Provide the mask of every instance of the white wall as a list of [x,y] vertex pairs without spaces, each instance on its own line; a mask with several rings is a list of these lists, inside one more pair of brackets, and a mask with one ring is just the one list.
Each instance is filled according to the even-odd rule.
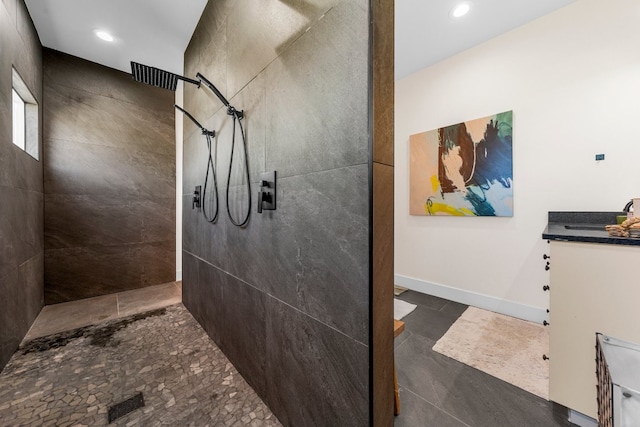
[[[540,321],[548,304],[548,295],[540,289],[550,281],[542,257],[549,245],[541,239],[549,210],[620,210],[629,199],[640,195],[640,3],[635,0],[581,0],[560,10],[396,82],[395,139],[395,262],[396,283],[525,318]],[[510,218],[469,218],[409,216],[408,187],[409,174],[408,141],[410,135],[507,110],[514,111],[514,216]],[[605,153],[605,161],[595,162],[595,153]]]

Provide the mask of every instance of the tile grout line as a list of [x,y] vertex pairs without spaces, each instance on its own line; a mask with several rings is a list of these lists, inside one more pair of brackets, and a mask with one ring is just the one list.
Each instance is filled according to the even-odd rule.
[[448,412],[439,406],[435,405],[424,398],[420,395],[416,393],[405,387],[401,387],[403,389],[409,393],[410,393],[419,399],[433,406],[437,409],[463,424],[464,426],[471,427],[466,423]]

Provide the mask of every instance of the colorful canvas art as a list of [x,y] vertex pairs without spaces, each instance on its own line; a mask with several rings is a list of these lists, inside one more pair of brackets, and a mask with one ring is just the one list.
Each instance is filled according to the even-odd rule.
[[410,136],[410,215],[493,216],[513,216],[512,119],[512,110],[501,113],[417,134]]

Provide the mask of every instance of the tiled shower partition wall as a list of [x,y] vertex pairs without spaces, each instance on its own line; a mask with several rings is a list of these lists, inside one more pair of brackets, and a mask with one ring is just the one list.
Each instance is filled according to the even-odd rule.
[[42,308],[43,302],[43,178],[41,139],[41,126],[38,139],[40,159],[36,160],[12,143],[12,67],[14,67],[39,105],[40,117],[42,110],[42,53],[38,36],[22,0],[2,0],[0,4],[0,370],[4,367]]
[[[185,76],[194,77],[199,72],[212,81],[237,109],[244,110],[252,199],[250,222],[243,229],[230,224],[226,210],[227,170],[231,153],[232,120],[216,96],[206,87],[185,86],[184,107],[207,128],[218,132],[213,148],[220,198],[220,217],[216,224],[210,224],[191,204],[195,186],[203,184],[207,163],[207,145],[199,129],[185,119],[184,132],[183,233],[183,300],[187,307],[284,425],[352,426],[393,425],[393,350],[392,301],[393,281],[393,2],[356,0],[300,2],[233,0],[212,1],[208,3],[185,54]],[[247,187],[242,178],[241,140],[237,137],[229,194],[229,207],[236,220],[245,212]],[[259,173],[277,170],[277,211],[256,212]]]
[[44,102],[45,278],[45,303],[51,304],[125,291],[175,281],[175,144],[173,92],[138,83],[129,74],[50,49],[44,49]]

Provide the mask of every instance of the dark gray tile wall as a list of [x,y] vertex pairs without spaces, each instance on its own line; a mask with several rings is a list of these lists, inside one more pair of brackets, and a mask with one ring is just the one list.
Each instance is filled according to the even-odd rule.
[[[0,370],[4,367],[42,308],[43,302],[43,164],[12,144],[11,105],[12,67],[17,70],[42,109],[42,52],[38,36],[22,0],[3,0],[0,4],[0,296]],[[37,142],[41,148],[41,136]]]
[[[216,224],[207,223],[200,210],[190,209],[194,185],[203,185],[207,162],[207,145],[197,128],[185,120],[184,137],[183,239],[183,299],[186,306],[285,425],[364,426],[370,422],[370,231],[371,157],[369,125],[369,2],[365,0],[335,0],[303,2],[224,0],[208,3],[185,55],[185,76],[194,77],[198,71],[210,79],[238,109],[244,109],[252,202],[250,222],[242,229],[231,225],[226,212],[226,190],[231,144],[232,122],[219,100],[205,87],[185,86],[184,106],[206,127],[217,131],[213,156],[218,173],[220,217]],[[247,205],[247,181],[239,167],[244,159],[236,141],[228,200],[233,217],[241,217]],[[259,173],[278,170],[278,210],[256,214]]]
[[45,94],[44,137],[44,189],[45,303],[50,304],[134,289],[175,280],[175,154],[173,92],[136,83],[128,74],[49,49],[44,49],[44,90]]

